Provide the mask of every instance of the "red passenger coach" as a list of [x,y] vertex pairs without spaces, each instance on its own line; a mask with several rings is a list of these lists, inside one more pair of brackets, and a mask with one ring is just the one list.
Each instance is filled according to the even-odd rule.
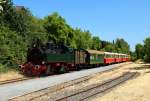
[[107,64],[117,63],[126,62],[130,60],[130,56],[125,54],[116,53],[104,52],[105,56],[104,54],[104,63]]
[[125,54],[120,54],[121,62],[126,62],[130,60],[130,59],[129,55]]
[[119,63],[120,59],[119,58],[119,54],[118,53],[114,53],[115,63]]
[[122,62],[126,62],[126,54],[122,54]]
[[124,54],[116,53],[117,57],[116,58],[116,63],[125,62],[127,60],[123,57],[125,57]]
[[105,56],[104,57],[104,63],[106,64],[110,64],[115,63],[115,55],[112,53],[108,52],[104,52]]

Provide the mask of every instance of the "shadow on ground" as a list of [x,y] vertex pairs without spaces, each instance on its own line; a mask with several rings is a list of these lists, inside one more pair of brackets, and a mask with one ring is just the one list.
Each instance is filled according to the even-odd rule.
[[142,64],[140,67],[130,68],[130,70],[139,70],[150,69],[150,64]]

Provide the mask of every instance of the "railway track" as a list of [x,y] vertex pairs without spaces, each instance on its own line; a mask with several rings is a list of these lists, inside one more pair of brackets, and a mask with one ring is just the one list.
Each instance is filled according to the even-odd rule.
[[17,79],[12,79],[8,80],[0,81],[0,85],[8,84],[17,82],[27,80],[32,79],[30,78],[15,78]]
[[[34,94],[30,93],[26,95],[20,96],[9,100],[12,101],[20,101],[18,100],[27,101],[41,101],[45,100],[56,101],[79,101],[86,100],[91,97],[104,92],[124,82],[129,79],[130,79],[136,75],[138,73],[134,72],[132,73],[128,72],[124,74],[116,78],[108,80],[109,81],[104,81],[103,83],[99,83],[94,85],[90,85],[82,89],[81,89],[74,91],[68,91],[65,93],[66,92],[61,92],[57,94],[57,92],[61,91],[61,90],[71,86],[76,85],[83,82],[87,81],[92,78],[90,77],[86,77],[75,80],[73,81],[75,82],[65,82],[64,85],[58,85],[54,87],[52,87],[48,89],[46,88],[41,90],[41,92],[40,91],[36,91],[36,92],[40,92],[40,93]],[[44,99],[46,98],[43,96],[48,96],[48,99]],[[51,93],[55,93],[54,95]],[[24,99],[26,100],[23,100]]]
[[129,79],[130,79],[136,75],[138,73],[134,72],[132,73],[128,72],[124,74],[123,75],[118,77],[114,79],[109,80],[101,84],[97,84],[92,87],[91,85],[91,87],[87,87],[86,89],[80,91],[73,94],[71,94],[67,96],[65,96],[61,98],[56,100],[57,101],[80,101],[87,100],[92,97],[96,95],[104,92],[111,89],[120,84],[128,80]]
[[18,101],[22,99],[27,99],[23,101],[33,101],[45,95],[48,95],[49,93],[53,93],[66,88],[71,86],[76,85],[80,83],[85,82],[92,78],[92,76],[86,76],[78,79],[77,79],[62,83],[63,84],[59,84],[48,88],[45,88],[40,90],[25,94],[26,95],[23,95],[9,99],[9,101]]

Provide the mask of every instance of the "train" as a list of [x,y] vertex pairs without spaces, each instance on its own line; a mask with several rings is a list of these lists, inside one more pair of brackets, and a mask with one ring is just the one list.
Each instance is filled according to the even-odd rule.
[[130,61],[130,55],[126,54],[116,53],[100,51],[96,50],[82,49],[74,49],[67,46],[63,44],[56,44],[49,42],[44,45],[45,46],[40,46],[35,44],[31,47],[28,49],[27,56],[27,60],[24,64],[20,65],[20,69],[22,73],[29,76],[33,76],[48,75],[56,73],[66,73],[66,72],[78,70],[91,68],[98,67],[103,66],[101,65],[106,65],[118,63]]

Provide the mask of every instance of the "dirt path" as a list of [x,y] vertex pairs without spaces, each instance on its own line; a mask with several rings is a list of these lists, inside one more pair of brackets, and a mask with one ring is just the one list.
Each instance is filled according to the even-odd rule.
[[150,64],[134,64],[138,66],[134,67],[127,69],[129,68],[127,68],[123,70],[136,71],[140,73],[140,75],[138,77],[128,81],[121,85],[113,89],[108,93],[106,93],[106,94],[102,96],[98,95],[97,96],[96,98],[92,99],[92,101],[150,101]]

